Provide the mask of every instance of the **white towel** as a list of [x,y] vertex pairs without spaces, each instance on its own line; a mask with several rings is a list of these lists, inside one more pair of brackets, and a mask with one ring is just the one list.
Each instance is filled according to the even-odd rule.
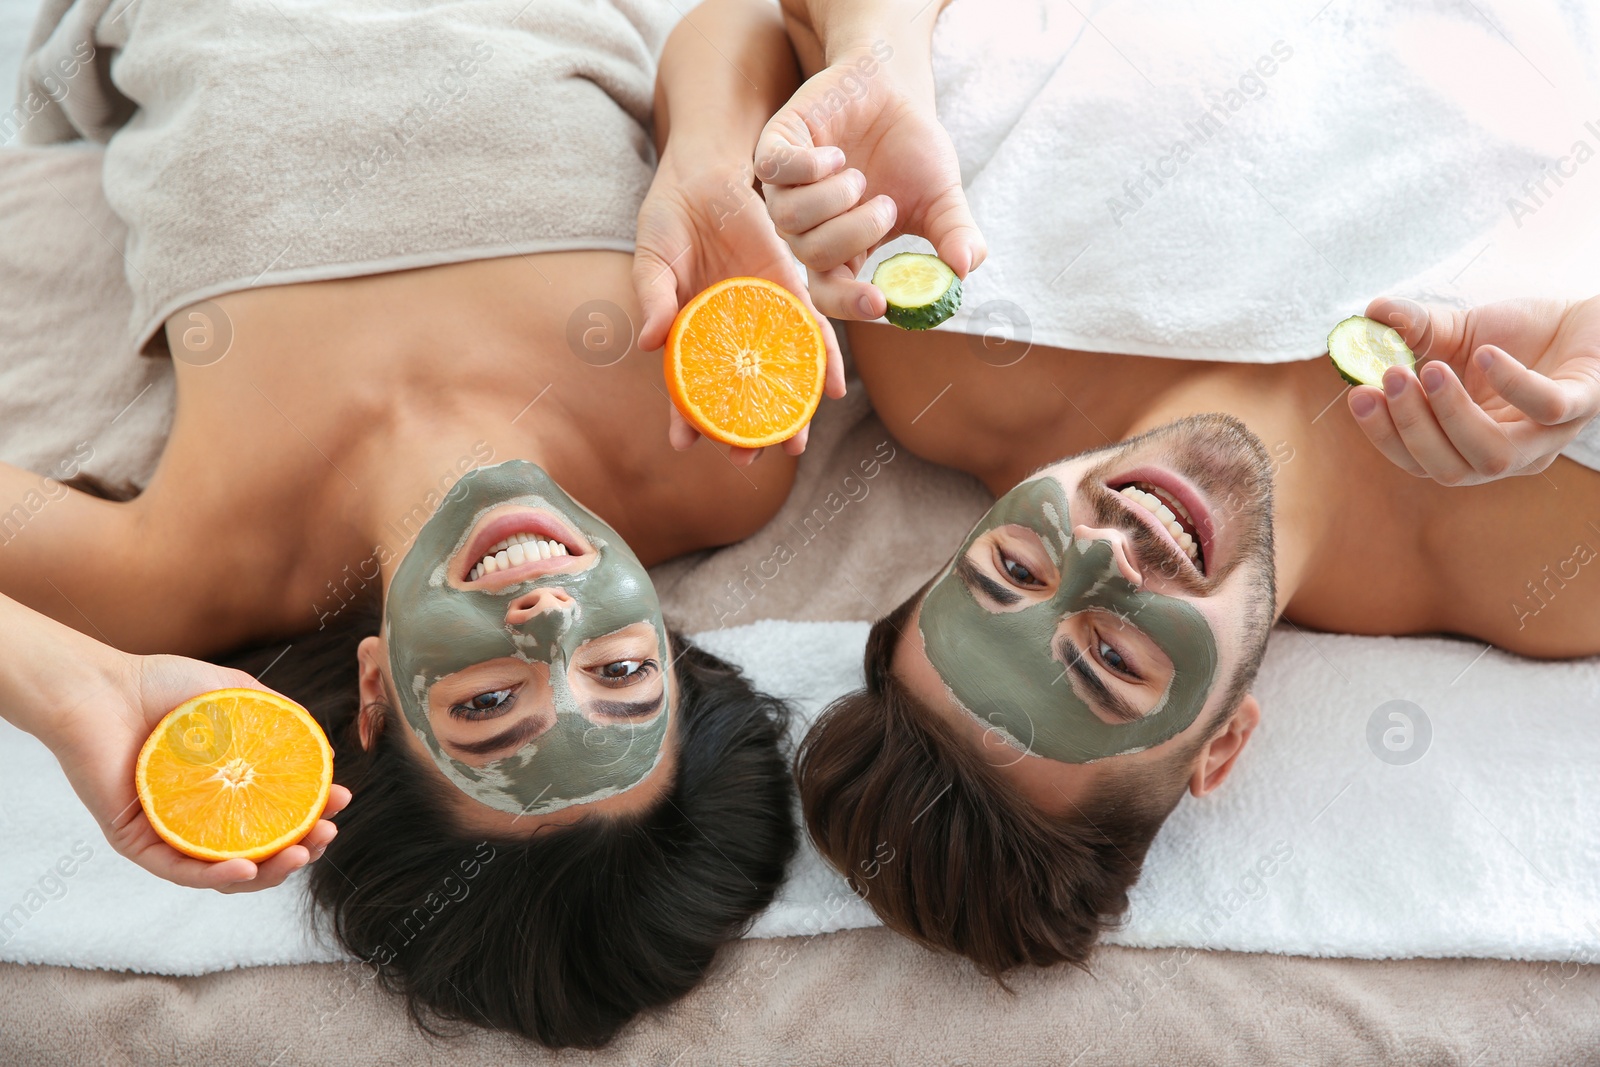
[[[1413,956],[1591,960],[1600,949],[1600,782],[1593,770],[1600,762],[1600,659],[1539,665],[1459,641],[1324,636],[1282,627],[1274,635],[1258,687],[1264,719],[1232,778],[1210,799],[1183,802],[1153,846],[1126,926],[1111,941],[1146,947],[1193,947],[1368,958]],[[0,960],[190,975],[250,965],[338,960],[340,951],[308,930],[300,879],[264,893],[228,896],[170,886],[111,852],[46,751],[31,738],[0,724],[0,821],[9,852],[0,881]],[[797,738],[826,702],[859,684],[866,623],[765,622],[697,635],[702,646],[745,667],[757,685],[795,702]],[[807,844],[777,902],[756,922],[752,937],[806,935],[873,924],[871,913]],[[1422,707],[1432,736],[1425,742],[1414,710],[1410,750],[1396,753],[1405,727],[1382,713],[1372,746],[1368,723],[1394,699]],[[1424,754],[1409,765],[1391,761],[1417,750]]]
[[[958,0],[941,16],[934,37],[938,106],[955,142],[974,214],[988,241],[991,257],[968,281],[962,310],[944,329],[1012,336],[1019,321],[1034,343],[1076,349],[1187,358],[1274,362],[1318,356],[1331,326],[1386,291],[1453,303],[1476,303],[1512,295],[1594,295],[1600,283],[1600,27],[1589,3],[1433,0],[1292,5],[1174,0],[1159,5],[1045,0]],[[907,238],[882,251],[877,259],[920,243]]]

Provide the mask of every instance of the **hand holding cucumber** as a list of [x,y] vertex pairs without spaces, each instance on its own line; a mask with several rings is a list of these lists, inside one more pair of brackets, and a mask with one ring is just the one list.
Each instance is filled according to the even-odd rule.
[[1366,308],[1369,319],[1391,327],[1415,355],[1415,368],[1387,351],[1381,331],[1371,330],[1369,337],[1330,335],[1330,352],[1348,378],[1369,383],[1354,386],[1348,398],[1349,408],[1366,435],[1392,462],[1411,473],[1453,486],[1477,484],[1503,477],[1543,472],[1600,410],[1600,297],[1574,303],[1557,300],[1509,300],[1466,310],[1427,307],[1406,298],[1379,298]]
[[778,230],[810,272],[810,295],[822,313],[846,320],[871,320],[886,314],[886,297],[876,286],[856,277],[868,256],[884,242],[905,233],[925,237],[957,278],[963,278],[985,259],[986,247],[968,206],[953,145],[933,112],[931,67],[925,56],[913,60],[909,48],[886,56],[845,54],[806,82],[765,127],[755,153],[756,174],[762,180],[767,208]]

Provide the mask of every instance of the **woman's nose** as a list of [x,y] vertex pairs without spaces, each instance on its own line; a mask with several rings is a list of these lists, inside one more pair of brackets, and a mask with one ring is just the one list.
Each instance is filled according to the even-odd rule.
[[1072,535],[1075,540],[1091,541],[1102,540],[1110,543],[1113,557],[1120,572],[1126,580],[1136,586],[1142,586],[1142,574],[1134,565],[1127,535],[1121,529],[1090,527],[1085,524],[1077,524],[1072,531]]
[[506,617],[507,625],[515,627],[524,624],[536,616],[549,612],[566,612],[572,610],[575,605],[574,599],[561,588],[541,588],[519,597],[509,605]]

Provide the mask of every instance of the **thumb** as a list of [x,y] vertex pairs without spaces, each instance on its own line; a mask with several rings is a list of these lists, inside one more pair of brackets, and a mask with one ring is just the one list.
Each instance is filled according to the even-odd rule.
[[633,281],[644,319],[638,338],[638,346],[641,351],[653,351],[663,348],[672,323],[678,312],[677,287],[676,275],[670,264],[653,251],[642,248],[636,252],[633,267]]
[[[1405,343],[1420,360],[1434,354],[1432,350],[1435,346],[1434,316],[1427,307],[1412,298],[1383,296],[1375,299],[1365,309],[1366,317],[1391,327],[1399,333]],[[1449,358],[1450,353],[1446,351],[1442,358]]]
[[925,236],[934,246],[938,256],[962,279],[984,262],[987,252],[986,243],[970,211],[964,191],[957,185],[940,197],[929,214]]

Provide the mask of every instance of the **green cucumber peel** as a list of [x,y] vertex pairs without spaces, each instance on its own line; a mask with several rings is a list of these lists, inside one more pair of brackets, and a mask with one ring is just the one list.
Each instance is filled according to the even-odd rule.
[[948,319],[961,307],[962,283],[952,269],[936,256],[923,253],[903,252],[885,259],[874,271],[872,283],[884,293],[887,305],[884,317],[890,324],[906,330],[929,330]]

